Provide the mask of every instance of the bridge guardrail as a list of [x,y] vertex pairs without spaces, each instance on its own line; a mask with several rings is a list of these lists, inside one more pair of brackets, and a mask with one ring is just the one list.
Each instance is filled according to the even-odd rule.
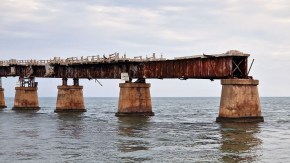
[[104,54],[102,58],[98,55],[94,56],[89,56],[85,57],[83,56],[79,58],[77,57],[70,57],[65,59],[58,57],[54,57],[53,59],[47,60],[32,60],[34,59],[28,60],[18,60],[14,59],[6,60],[1,60],[0,62],[0,66],[22,65],[25,66],[44,66],[48,64],[58,64],[65,65],[78,64],[103,63],[107,63],[119,61],[127,61],[136,62],[151,61],[155,61],[166,60],[161,54],[161,58],[156,58],[155,52],[151,57],[146,56],[143,60],[142,56],[137,56],[133,58],[127,58],[125,53],[122,57],[118,54],[120,53],[112,53],[114,54],[110,54],[107,58]]

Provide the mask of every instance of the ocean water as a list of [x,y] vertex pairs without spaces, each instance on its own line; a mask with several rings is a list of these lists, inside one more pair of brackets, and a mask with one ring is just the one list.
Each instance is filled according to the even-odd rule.
[[0,111],[0,163],[23,162],[145,162],[268,162],[290,162],[290,98],[261,98],[262,111],[265,119],[264,123],[237,124],[233,123],[216,123],[215,119],[218,114],[219,98],[153,98],[152,101],[155,117],[133,118],[119,118],[114,115],[117,110],[118,98],[85,98],[87,112],[79,114],[66,114],[54,113],[56,98],[40,98],[41,111],[35,112],[24,112],[12,111],[13,98],[6,98],[7,108]]

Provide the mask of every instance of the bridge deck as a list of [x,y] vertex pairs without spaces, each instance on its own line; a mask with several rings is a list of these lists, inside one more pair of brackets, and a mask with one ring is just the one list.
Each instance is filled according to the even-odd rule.
[[237,78],[248,78],[247,69],[247,60],[250,54],[245,54],[238,51],[227,51],[229,52],[217,55],[204,55],[184,57],[180,57],[170,60],[162,58],[158,59],[154,56],[150,58],[142,59],[142,57],[136,57],[132,59],[126,58],[126,56],[120,58],[118,54],[110,55],[108,58],[96,56],[92,56],[80,59],[74,58],[69,58],[65,59],[55,58],[52,60],[30,60],[22,61],[16,60],[0,61],[0,77],[18,76],[23,77],[57,78],[76,78],[99,79],[120,79],[122,73],[127,72],[131,78],[138,78],[161,79],[165,78],[194,79],[214,79]]

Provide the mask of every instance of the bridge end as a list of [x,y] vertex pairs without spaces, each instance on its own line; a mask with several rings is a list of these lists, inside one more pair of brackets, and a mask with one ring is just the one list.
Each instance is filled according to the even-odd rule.
[[216,122],[244,122],[242,123],[249,122],[263,122],[264,120],[261,111],[260,100],[258,91],[258,87],[259,81],[250,79],[223,79],[221,81],[222,87],[222,91],[220,104],[219,115],[216,120]]
[[150,91],[150,85],[151,84],[143,82],[145,83],[121,83],[119,84],[120,88],[120,93],[118,107],[118,111],[115,115],[119,117],[141,116],[154,116],[154,114],[152,111],[152,107]]

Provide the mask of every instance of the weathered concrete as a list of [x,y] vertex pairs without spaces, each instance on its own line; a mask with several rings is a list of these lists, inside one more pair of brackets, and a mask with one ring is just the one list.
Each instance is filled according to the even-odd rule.
[[58,86],[58,93],[56,107],[55,112],[86,112],[86,110],[84,104],[83,90],[83,86],[77,86],[79,85],[70,86],[64,85],[62,86]]
[[259,98],[258,87],[259,81],[250,79],[225,79],[221,80],[222,88],[222,92],[220,104],[219,117],[215,120],[218,122],[263,122],[264,120],[261,114],[260,100]]
[[120,93],[118,107],[118,111],[115,116],[153,116],[154,114],[152,111],[151,97],[150,94],[150,84],[148,83],[121,83],[120,85],[119,83],[120,89]]
[[11,109],[16,110],[36,110],[40,109],[38,100],[37,87],[15,87],[16,93],[15,92],[14,107]]
[[4,89],[2,88],[0,88],[0,109],[6,108],[7,107],[5,103]]

